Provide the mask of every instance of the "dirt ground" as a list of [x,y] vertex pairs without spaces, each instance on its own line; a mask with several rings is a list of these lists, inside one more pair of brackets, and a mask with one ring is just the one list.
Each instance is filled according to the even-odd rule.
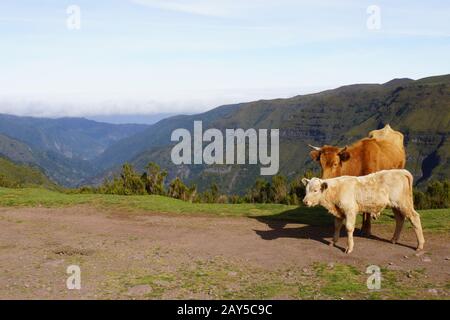
[[[0,299],[126,299],[142,297],[154,289],[145,285],[134,285],[132,280],[153,270],[173,274],[185,269],[195,269],[200,261],[221,261],[225,264],[262,270],[273,271],[288,267],[304,270],[316,262],[348,264],[360,269],[372,264],[399,270],[410,270],[425,269],[429,282],[448,283],[450,279],[450,252],[449,235],[426,234],[425,254],[415,255],[414,247],[416,243],[413,231],[409,228],[404,231],[399,245],[393,245],[387,241],[391,237],[394,226],[373,226],[375,238],[355,237],[355,251],[349,256],[342,251],[346,241],[344,233],[337,248],[328,246],[332,233],[332,227],[314,227],[292,223],[271,222],[250,218],[228,218],[202,215],[190,216],[163,214],[133,214],[84,206],[58,209],[36,208],[0,208]],[[66,286],[66,267],[75,263],[81,267],[82,290],[68,290]],[[210,291],[202,292],[197,293],[165,294],[160,298],[214,298]],[[164,280],[159,280],[159,286],[165,286]],[[236,272],[232,271],[227,274],[232,278]]]

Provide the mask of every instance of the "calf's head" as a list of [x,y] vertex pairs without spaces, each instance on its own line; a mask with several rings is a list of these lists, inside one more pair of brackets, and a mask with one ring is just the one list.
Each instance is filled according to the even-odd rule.
[[322,170],[322,178],[325,179],[337,177],[343,175],[342,168],[343,163],[350,159],[350,154],[347,149],[347,147],[341,148],[333,146],[325,145],[322,148],[309,145],[313,149],[310,153],[311,158],[315,161],[319,162],[321,166]]
[[309,207],[312,207],[320,204],[320,202],[323,196],[323,193],[328,187],[327,183],[322,180],[318,178],[314,178],[310,179],[302,178],[302,182],[306,187],[306,194],[303,200],[304,204]]

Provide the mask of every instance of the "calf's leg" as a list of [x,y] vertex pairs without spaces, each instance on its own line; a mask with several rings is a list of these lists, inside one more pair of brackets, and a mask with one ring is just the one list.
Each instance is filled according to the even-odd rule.
[[345,253],[350,254],[353,250],[354,247],[353,234],[355,226],[356,216],[356,212],[346,213],[346,227],[348,239],[347,247],[345,251]]
[[344,219],[343,219],[336,217],[335,218],[335,223],[334,221],[335,228],[333,240],[330,244],[330,245],[334,245],[338,242],[340,234],[340,231],[343,224]]
[[394,234],[391,240],[392,244],[396,244],[400,237],[400,236],[402,229],[404,223],[405,217],[401,212],[401,211],[395,208],[392,208],[393,211],[396,223],[395,230]]
[[420,216],[413,208],[409,217],[409,218],[412,224],[417,237],[418,245],[416,250],[418,251],[423,250],[424,244],[425,242],[424,238],[421,223]]

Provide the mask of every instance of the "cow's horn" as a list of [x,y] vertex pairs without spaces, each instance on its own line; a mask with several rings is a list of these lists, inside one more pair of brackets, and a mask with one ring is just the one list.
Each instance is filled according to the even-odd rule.
[[317,151],[320,151],[322,149],[319,147],[317,147],[310,144],[307,145]]

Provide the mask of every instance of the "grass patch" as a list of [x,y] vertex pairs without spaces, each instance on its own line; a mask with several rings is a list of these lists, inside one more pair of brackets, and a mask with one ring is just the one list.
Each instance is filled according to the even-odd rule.
[[[280,220],[317,226],[333,224],[333,217],[320,207],[309,208],[276,204],[215,204],[191,203],[167,197],[151,195],[137,196],[104,195],[94,194],[68,194],[45,189],[33,188],[14,189],[0,188],[0,206],[9,207],[64,207],[88,204],[95,206],[116,208],[126,211],[141,211],[182,214],[210,214],[218,216],[241,216],[272,220]],[[450,232],[450,209],[419,210],[423,226],[425,230],[433,232],[446,233]],[[394,224],[394,219],[391,210],[386,210],[375,223],[380,224]],[[361,215],[357,218],[361,221]],[[410,227],[409,222],[405,225]]]
[[343,265],[339,264],[330,268],[326,265],[318,263],[314,267],[316,275],[322,283],[321,285],[320,292],[327,297],[335,298],[336,299],[345,296],[348,298],[357,297],[355,295],[367,291],[365,280],[360,271],[354,267],[349,265]]
[[[425,229],[429,232],[444,233],[450,232],[450,208],[445,209],[436,209],[422,210],[418,210],[421,218],[422,226]],[[379,219],[375,221],[375,224],[390,224],[394,223],[394,216],[391,210],[386,210]],[[405,227],[411,228],[411,223],[405,223]]]

